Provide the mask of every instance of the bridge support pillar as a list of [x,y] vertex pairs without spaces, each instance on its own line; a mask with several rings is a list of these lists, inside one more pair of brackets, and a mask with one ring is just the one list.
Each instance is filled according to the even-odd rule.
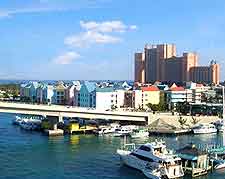
[[47,116],[47,120],[48,119],[51,126],[52,131],[53,130],[57,130],[57,125],[59,121],[59,117],[57,116]]
[[60,115],[58,118],[58,122],[63,122],[63,116]]

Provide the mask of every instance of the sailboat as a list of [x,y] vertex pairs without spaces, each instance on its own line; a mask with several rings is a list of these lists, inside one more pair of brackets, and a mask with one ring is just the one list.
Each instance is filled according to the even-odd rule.
[[218,148],[209,149],[208,151],[210,155],[211,160],[213,161],[213,165],[214,169],[218,169],[225,168],[225,126],[224,122],[225,118],[225,89],[223,85],[222,89],[223,105],[223,117],[221,121],[222,121],[221,124],[223,124],[222,128],[220,129],[223,129],[223,146]]

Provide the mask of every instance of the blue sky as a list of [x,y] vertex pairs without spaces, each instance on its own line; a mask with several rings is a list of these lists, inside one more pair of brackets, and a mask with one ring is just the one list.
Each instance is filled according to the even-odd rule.
[[214,59],[221,64],[221,79],[225,80],[225,0],[219,0],[214,1],[208,0],[189,0],[187,1],[175,0],[103,0],[0,0],[0,79],[51,79],[55,80],[66,79],[109,79],[120,80],[133,79],[133,57],[134,52],[142,50],[146,43],[176,43],[178,56],[187,51],[196,52],[200,55],[199,65],[208,65],[210,60]]

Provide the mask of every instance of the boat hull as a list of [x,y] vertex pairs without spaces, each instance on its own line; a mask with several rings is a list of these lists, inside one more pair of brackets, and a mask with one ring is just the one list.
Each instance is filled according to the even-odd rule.
[[222,161],[220,162],[214,166],[215,171],[216,170],[220,169],[225,168],[225,161]]
[[148,178],[153,179],[161,179],[162,177],[154,175],[152,173],[145,170],[142,171],[144,175]]
[[199,130],[193,129],[193,133],[196,134],[206,134],[217,133],[217,132],[216,128],[215,130]]
[[147,163],[147,162],[137,159],[135,156],[129,155],[130,153],[129,151],[117,150],[117,154],[118,153],[123,164],[124,164],[129,167],[136,169],[140,171],[143,171],[144,170]]
[[149,132],[144,132],[146,133],[138,134],[131,135],[131,138],[139,138],[148,137],[149,136]]

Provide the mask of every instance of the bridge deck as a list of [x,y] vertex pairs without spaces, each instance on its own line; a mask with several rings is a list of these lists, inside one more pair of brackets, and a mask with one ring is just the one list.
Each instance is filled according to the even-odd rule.
[[137,112],[117,111],[104,111],[93,109],[84,108],[78,107],[71,107],[55,105],[36,105],[28,104],[14,103],[10,103],[0,102],[0,112],[12,113],[40,115],[53,116],[75,117],[85,118],[89,118],[94,119],[94,118],[105,119],[135,121],[146,121],[149,115],[149,113],[141,112]]

